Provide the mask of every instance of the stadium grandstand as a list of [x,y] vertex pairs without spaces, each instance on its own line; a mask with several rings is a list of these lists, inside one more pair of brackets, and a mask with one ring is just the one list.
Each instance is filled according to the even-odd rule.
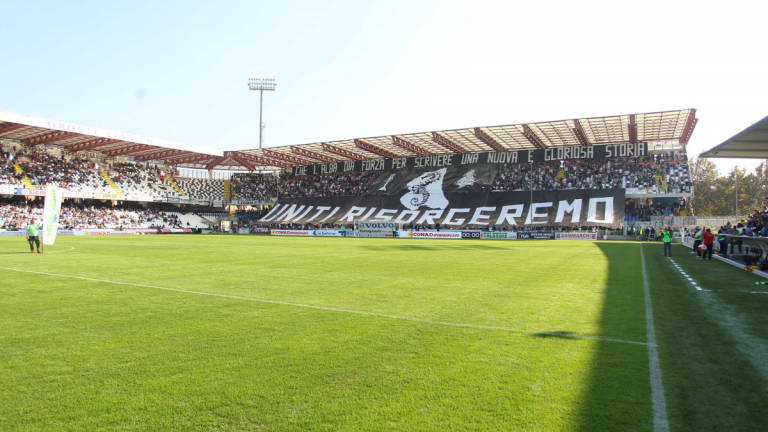
[[[236,226],[265,227],[317,224],[321,219],[329,226],[345,225],[366,214],[349,216],[349,208],[362,197],[379,200],[380,204],[367,206],[384,208],[380,201],[416,187],[408,183],[425,173],[445,169],[440,180],[446,194],[485,196],[481,201],[497,201],[501,195],[527,192],[531,195],[561,191],[620,191],[621,219],[605,224],[580,224],[620,229],[652,222],[652,218],[685,216],[692,189],[685,148],[697,123],[695,108],[682,110],[390,135],[249,150],[216,152],[167,141],[0,111],[0,143],[2,147],[0,194],[8,208],[42,195],[46,184],[62,186],[65,198],[92,205],[92,209],[117,208],[128,211],[137,205],[160,212],[155,219],[134,215],[127,220],[184,220],[183,226],[204,228],[219,227],[224,220]],[[333,200],[341,218],[311,218],[309,207],[323,207],[323,203],[300,203],[317,199]],[[425,226],[439,225],[440,217],[399,218],[403,221]],[[308,208],[301,215],[281,210],[291,205]],[[496,229],[508,229],[515,222],[507,217]],[[468,220],[460,226],[479,228],[488,227]],[[425,203],[423,209],[441,208]],[[264,217],[271,208],[271,217]]]
[[[717,258],[739,267],[745,266],[761,270],[761,275],[768,278],[768,195],[760,198],[765,200],[763,207],[754,209],[741,220],[727,221],[718,229],[719,241],[714,248],[720,253]],[[702,153],[700,157],[709,158],[745,158],[762,159],[768,162],[768,115],[722,143]],[[684,239],[689,247],[693,246],[693,232]]]

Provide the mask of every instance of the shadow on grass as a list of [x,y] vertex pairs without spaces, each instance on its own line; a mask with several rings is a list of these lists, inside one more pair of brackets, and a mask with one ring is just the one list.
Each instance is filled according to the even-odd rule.
[[534,334],[535,337],[544,338],[551,338],[572,339],[584,339],[580,336],[568,331],[553,331],[551,332],[541,332]]
[[722,292],[696,292],[653,245],[647,244],[645,249],[651,295],[653,302],[660,356],[671,429],[703,431],[738,431],[765,430],[768,423],[768,409],[764,406],[768,396],[768,375],[764,366],[768,361],[766,350],[768,343],[768,300],[761,296],[734,295],[729,291],[754,282],[750,274],[718,262],[699,262],[680,245],[673,248],[674,259],[682,267],[705,289],[722,289]]
[[[595,341],[595,349],[589,380],[579,406],[577,430],[586,431],[627,430],[652,430],[652,414],[648,366],[648,354],[645,346],[599,341]],[[645,325],[644,302],[639,244],[625,243],[596,243],[608,261],[608,271],[600,322],[602,336],[645,341]],[[567,332],[552,332],[541,337],[572,338]]]
[[[765,321],[768,305],[753,298],[743,298],[695,291],[663,256],[662,247],[659,243],[645,243],[643,247],[655,325],[668,418],[671,430],[711,431],[764,430],[768,420],[765,402],[768,398],[768,379],[753,365],[768,361],[768,357],[758,359],[766,342]],[[607,430],[653,430],[653,420],[647,347],[596,341],[592,367],[587,386],[581,398],[577,429],[582,431]],[[640,244],[596,243],[608,261],[607,283],[600,322],[603,335],[646,341],[646,325]],[[729,285],[729,281],[740,276],[737,269],[718,276],[717,267],[704,267],[680,247],[674,247],[675,259],[706,287]],[[541,337],[568,337],[554,332]]]

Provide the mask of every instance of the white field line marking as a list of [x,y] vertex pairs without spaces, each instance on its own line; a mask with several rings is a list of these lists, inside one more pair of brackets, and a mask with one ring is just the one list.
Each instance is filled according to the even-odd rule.
[[689,275],[670,257],[669,258],[670,261],[677,270],[681,273],[684,278],[686,278],[697,291],[710,292],[717,292],[735,294],[768,294],[768,292],[762,291],[748,291],[750,292],[742,291],[735,291],[719,290],[705,289],[701,288],[695,280]]
[[667,432],[670,430],[668,421],[661,367],[656,342],[655,330],[652,305],[644,255],[643,244],[640,249],[643,285],[645,304],[646,326],[646,331],[648,351],[653,417],[653,428],[654,432]]
[[681,266],[680,266],[670,257],[668,257],[669,260],[678,271],[682,274],[684,278],[686,278],[697,291],[704,291],[693,278],[684,271]]
[[109,284],[139,287],[181,293],[222,298],[268,304],[288,306],[310,309],[376,317],[452,327],[502,331],[523,334],[589,340],[647,346],[647,342],[634,341],[616,338],[582,335],[564,332],[542,332],[516,329],[507,327],[451,322],[373,312],[355,310],[326,306],[322,306],[282,301],[206,292],[196,291],[152,285],[92,278],[88,277],[27,270],[7,267],[0,267],[0,269],[17,272],[105,283]]
[[[47,252],[43,248],[43,253],[40,255],[47,255],[59,253],[69,252],[76,249],[74,246],[69,246],[68,249],[56,250],[48,252]],[[21,253],[16,253],[0,254],[0,256],[19,256],[38,255],[36,254],[27,253],[19,252]]]

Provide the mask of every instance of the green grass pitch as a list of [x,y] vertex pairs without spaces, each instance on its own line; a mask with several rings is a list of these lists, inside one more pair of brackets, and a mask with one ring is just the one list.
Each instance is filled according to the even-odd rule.
[[0,431],[371,431],[654,430],[641,254],[644,253],[670,430],[762,430],[768,421],[768,295],[755,294],[757,277],[718,262],[700,262],[678,245],[673,259],[706,291],[697,291],[662,255],[661,244],[576,241],[510,241],[190,236],[62,237],[42,255],[29,254],[24,238],[0,238]]

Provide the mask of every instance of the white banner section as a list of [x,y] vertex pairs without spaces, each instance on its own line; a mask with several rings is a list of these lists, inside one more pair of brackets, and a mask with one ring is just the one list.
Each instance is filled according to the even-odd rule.
[[44,245],[54,245],[56,238],[57,231],[59,223],[59,217],[63,194],[60,188],[49,184],[46,189],[44,204],[43,223],[43,234],[42,241]]

